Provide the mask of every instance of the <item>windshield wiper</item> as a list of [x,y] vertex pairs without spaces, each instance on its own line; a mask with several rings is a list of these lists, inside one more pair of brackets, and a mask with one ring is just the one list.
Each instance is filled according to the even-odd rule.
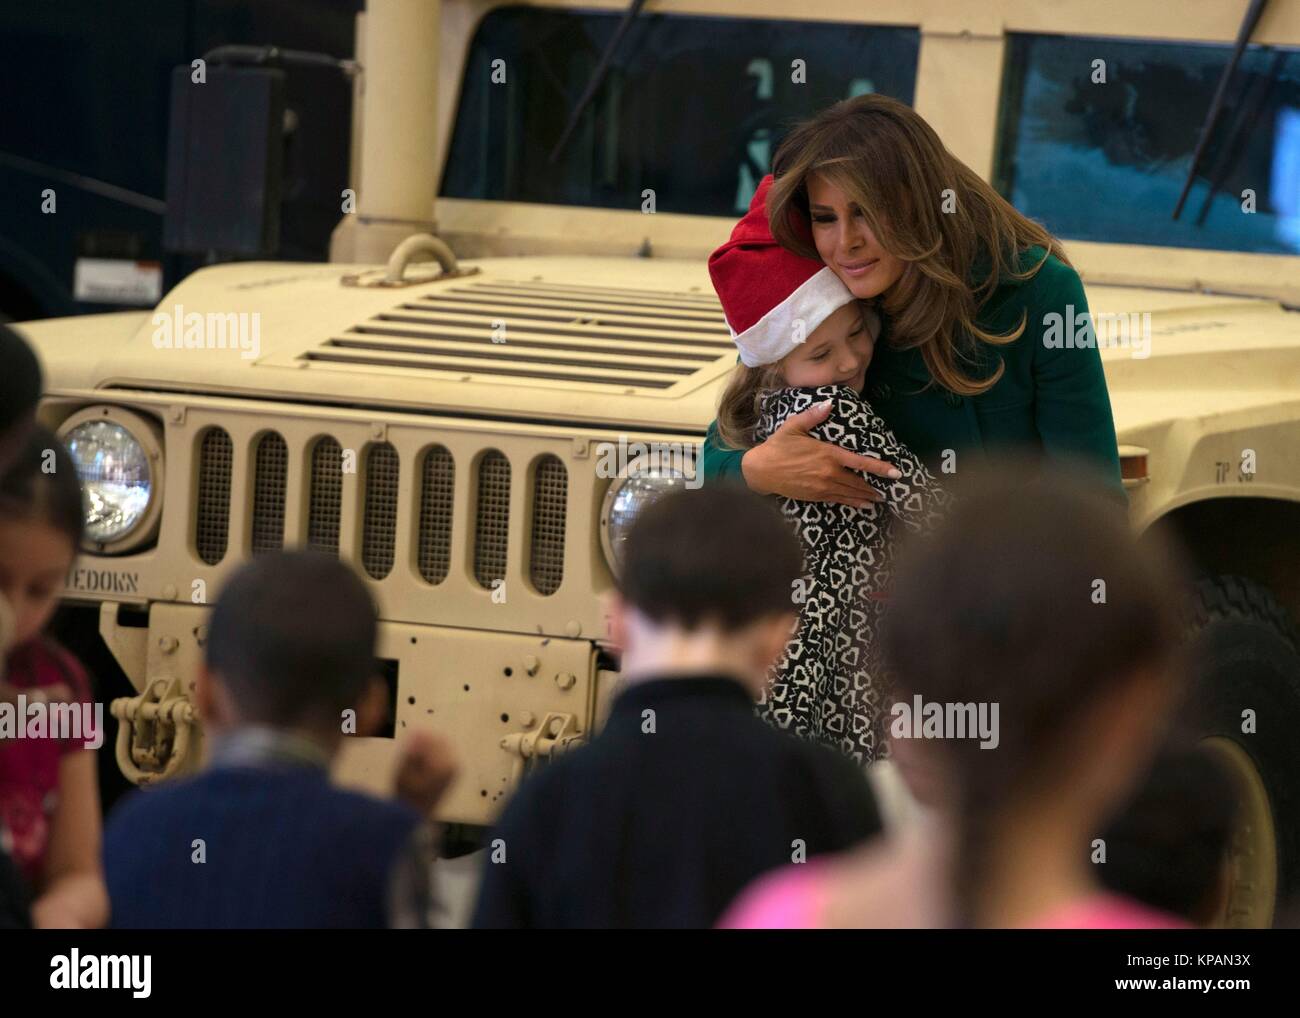
[[638,16],[646,0],[632,0],[615,33],[605,48],[577,104],[573,110],[559,139],[549,156],[549,163],[554,165],[565,148],[583,113],[600,87],[606,75],[614,53],[629,27]]
[[1270,94],[1287,55],[1285,51],[1277,51],[1270,67],[1259,79],[1249,94],[1243,94],[1241,109],[1219,155],[1216,166],[1208,176],[1209,186],[1196,221],[1197,227],[1204,224],[1214,198],[1235,165]]
[[1252,0],[1239,29],[1232,55],[1220,78],[1198,140],[1188,172],[1172,216],[1176,221],[1179,217],[1193,183],[1205,149],[1220,116],[1228,85],[1239,63],[1251,36],[1269,0]]

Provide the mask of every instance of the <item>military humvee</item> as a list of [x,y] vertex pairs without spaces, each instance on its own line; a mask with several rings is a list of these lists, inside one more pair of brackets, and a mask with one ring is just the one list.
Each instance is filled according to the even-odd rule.
[[[1119,323],[1103,350],[1135,528],[1173,528],[1198,558],[1197,683],[1193,699],[1203,731],[1244,782],[1247,804],[1236,847],[1228,924],[1263,925],[1300,889],[1300,663],[1300,316],[1300,2],[1274,2],[1250,35],[1213,131],[1202,131],[1246,5],[1100,1],[947,3],[899,0],[882,8],[829,0],[814,10],[774,0],[663,0],[641,14],[605,0],[506,6],[490,0],[405,4],[373,0],[359,20],[352,184],[358,205],[341,216],[330,264],[227,263],[193,273],[157,310],[25,324],[49,372],[43,419],[81,446],[83,462],[118,462],[91,487],[91,539],[67,583],[66,600],[88,614],[138,695],[113,702],[120,768],[141,784],[195,767],[202,737],[188,694],[205,637],[206,606],[241,559],[290,545],[327,549],[355,564],[381,605],[383,656],[396,707],[391,737],[347,740],[340,778],[378,789],[387,781],[394,734],[429,726],[454,738],[465,766],[441,816],[462,824],[488,824],[523,770],[591,733],[618,675],[605,644],[599,595],[612,586],[622,528],[656,488],[696,482],[688,451],[701,439],[735,355],[704,266],[763,175],[781,127],[840,97],[874,89],[915,104],[952,150],[1065,240],[1096,313]],[[1170,216],[1202,133],[1208,139],[1182,216]]]

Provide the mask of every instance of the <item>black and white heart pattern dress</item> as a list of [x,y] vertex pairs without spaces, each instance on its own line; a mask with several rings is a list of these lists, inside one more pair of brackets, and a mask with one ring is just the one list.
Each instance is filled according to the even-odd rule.
[[887,461],[900,469],[900,479],[867,478],[886,498],[863,509],[778,496],[781,507],[803,544],[806,573],[793,592],[800,611],[798,630],[775,668],[758,708],[761,717],[780,728],[830,745],[863,764],[881,756],[880,715],[883,708],[876,631],[891,577],[895,543],[905,532],[929,528],[943,512],[951,497],[913,453],[900,442],[861,394],[846,386],[834,385],[813,388],[785,388],[764,393],[754,440],[763,442],[788,417],[829,398],[834,403],[829,417],[809,433],[854,452]]

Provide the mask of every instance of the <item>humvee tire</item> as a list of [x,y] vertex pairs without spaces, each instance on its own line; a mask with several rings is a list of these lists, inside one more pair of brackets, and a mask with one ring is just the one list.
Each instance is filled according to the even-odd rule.
[[1300,634],[1277,599],[1261,584],[1236,576],[1213,576],[1196,581],[1189,611],[1192,676],[1185,716],[1196,732],[1218,753],[1240,784],[1244,802],[1233,838],[1231,883],[1222,924],[1232,927],[1271,927],[1276,911],[1294,906],[1300,887],[1300,713]]

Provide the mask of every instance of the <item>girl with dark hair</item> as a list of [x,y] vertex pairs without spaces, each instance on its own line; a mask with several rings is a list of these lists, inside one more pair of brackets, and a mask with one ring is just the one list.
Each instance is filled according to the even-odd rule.
[[[72,458],[55,435],[37,426],[0,482],[0,593],[10,606],[13,621],[11,646],[1,649],[4,670],[0,687],[0,711],[24,732],[9,731],[0,743],[0,833],[12,858],[32,888],[32,922],[40,927],[83,928],[103,926],[109,912],[100,859],[101,822],[94,747],[102,741],[85,671],[72,656],[42,634],[79,547],[84,517],[82,488]],[[74,738],[55,725],[54,718],[70,719],[74,713],[84,722]],[[33,712],[47,720],[35,730],[30,726]],[[72,709],[50,710],[55,703]]]
[[[886,721],[904,772],[929,773],[925,797],[936,810],[922,838],[914,830],[901,840],[822,864],[795,867],[768,879],[741,899],[723,924],[741,926],[1173,927],[1185,922],[1104,889],[1094,865],[1106,825],[1147,770],[1161,740],[1180,672],[1177,558],[1151,534],[1139,545],[1116,505],[1075,481],[1038,479],[1023,487],[979,492],[964,488],[947,520],[901,562],[881,633],[896,700]],[[973,714],[993,720],[989,728],[954,723]]]

